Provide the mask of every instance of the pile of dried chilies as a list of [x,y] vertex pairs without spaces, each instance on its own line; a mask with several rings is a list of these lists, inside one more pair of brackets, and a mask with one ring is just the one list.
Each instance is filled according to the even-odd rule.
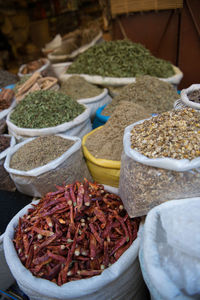
[[137,236],[140,220],[140,218],[130,219],[122,204],[122,202],[119,197],[106,191],[103,186],[98,184],[89,182],[85,179],[83,183],[79,182],[65,186],[57,186],[57,191],[48,193],[40,200],[38,204],[29,209],[27,214],[19,219],[19,223],[16,229],[14,239],[14,244],[21,261],[35,276],[49,280],[59,285],[59,286],[67,282],[82,279],[101,274],[103,270],[118,260],[125,250],[127,250]]

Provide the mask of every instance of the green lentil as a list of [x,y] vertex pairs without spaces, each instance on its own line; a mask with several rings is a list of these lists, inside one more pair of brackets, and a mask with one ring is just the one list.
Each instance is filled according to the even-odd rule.
[[143,75],[147,74],[156,77],[165,78],[173,76],[175,72],[174,72],[172,64],[162,59],[157,58],[152,55],[149,50],[142,45],[138,43],[134,43],[128,40],[120,40],[116,41],[107,41],[93,46],[79,56],[68,68],[67,73],[78,74],[82,74],[97,75],[111,77],[134,77],[138,75]]
[[74,141],[70,140],[57,136],[43,136],[35,139],[24,145],[15,152],[11,159],[10,164],[11,168],[19,170],[27,171],[44,165],[57,158],[69,149],[74,143]]
[[10,120],[16,125],[23,128],[44,128],[56,126],[61,124],[67,122],[71,121],[79,115],[85,110],[85,107],[75,101],[70,97],[62,93],[55,92],[50,90],[44,91],[37,91],[29,94],[18,104],[16,108],[10,116]]

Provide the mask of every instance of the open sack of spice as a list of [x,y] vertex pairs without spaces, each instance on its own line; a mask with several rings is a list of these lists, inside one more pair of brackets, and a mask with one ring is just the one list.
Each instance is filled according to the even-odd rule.
[[30,62],[26,64],[23,64],[19,69],[18,75],[20,78],[26,75],[31,75],[36,71],[40,73],[41,72],[48,69],[50,66],[50,61],[48,59],[44,58],[40,58],[40,59],[33,61]]
[[83,180],[84,177],[90,178],[89,172],[82,153],[81,146],[81,140],[77,137],[62,135],[54,135],[50,136],[44,136],[36,138],[27,139],[13,147],[6,157],[5,168],[10,175],[19,191],[25,194],[36,197],[40,197],[51,190],[55,190],[55,186],[64,183],[62,182],[68,183],[75,180]]
[[66,74],[61,76],[61,78],[66,78],[73,74],[79,74],[85,78],[88,81],[95,84],[114,86],[126,85],[135,81],[135,77],[139,75],[151,75],[160,78],[177,86],[180,82],[183,76],[183,73],[169,62],[155,57],[143,45],[126,40],[119,40],[117,41],[106,41],[99,44],[95,45],[83,53],[79,55],[67,70]]
[[62,93],[49,90],[43,91],[36,91],[29,94],[19,103],[15,109],[8,114],[7,119],[8,131],[17,138],[24,137],[48,135],[62,133],[68,135],[82,137],[92,129],[90,118],[90,109],[81,104],[78,103],[70,97]]
[[144,279],[149,289],[152,299],[158,300],[163,299],[169,300],[173,299],[182,300],[200,299],[200,237],[199,233],[200,223],[199,213],[200,207],[200,198],[188,198],[190,199],[175,200],[162,204],[156,207],[149,212],[146,219],[139,253],[140,263]]
[[111,98],[108,94],[108,90],[105,88],[100,88],[88,82],[83,78],[79,76],[72,76],[69,78],[61,82],[61,87],[60,91],[70,96],[74,99],[78,101],[78,103],[83,104],[90,108],[90,117],[93,119],[95,116],[96,110],[103,105],[106,104],[110,103],[112,99]]
[[111,186],[118,187],[119,183],[120,165],[121,158],[121,154],[123,149],[123,137],[124,129],[130,124],[136,121],[149,117],[150,113],[141,105],[125,101],[121,101],[119,105],[118,105],[110,118],[105,125],[96,129],[92,131],[84,137],[82,142],[84,155],[93,179],[99,183],[106,184]]
[[14,93],[12,89],[7,88],[3,88],[1,89],[0,90],[0,120],[3,120],[8,114],[16,105],[16,102],[14,97]]
[[31,300],[42,299],[48,299],[101,300],[115,299],[119,300],[146,299],[146,291],[141,274],[137,256],[139,251],[140,235],[137,236],[140,222],[140,218],[130,219],[124,208],[120,198],[116,195],[107,191],[103,186],[89,182],[85,178],[83,182],[76,181],[75,183],[64,186],[60,186],[56,192],[49,192],[37,203],[28,205],[17,214],[10,222],[5,233],[4,245],[7,262],[19,286]]
[[27,76],[22,79],[19,81],[14,90],[15,92],[15,96],[17,104],[18,103],[25,98],[26,95],[35,91],[44,90],[58,90],[59,88],[58,82],[57,78],[48,76],[49,77],[43,77],[39,72],[35,72],[32,76]]
[[174,103],[174,108],[176,109],[180,108],[189,107],[193,108],[197,110],[200,110],[200,84],[194,84],[189,87],[190,88],[184,89],[182,90],[180,95],[181,95],[180,99]]
[[12,147],[14,146],[16,142],[14,137],[7,134],[3,134],[1,135],[0,136],[0,190],[15,191],[16,189],[15,185],[11,178],[10,178],[9,174],[4,167],[4,163],[7,155]]
[[150,119],[137,122],[129,126],[125,129],[123,141],[124,145],[124,151],[122,155],[120,177],[119,192],[126,209],[131,217],[146,215],[151,208],[161,203],[169,200],[200,196],[200,174],[199,170],[200,164],[200,153],[199,149],[200,141],[200,113],[190,108],[166,112]]

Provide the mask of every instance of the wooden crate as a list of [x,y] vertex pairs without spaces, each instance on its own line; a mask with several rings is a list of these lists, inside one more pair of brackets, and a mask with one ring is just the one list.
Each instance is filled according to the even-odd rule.
[[182,8],[183,6],[183,0],[110,0],[111,12],[112,16],[114,17],[119,14],[142,11],[157,10],[173,9]]

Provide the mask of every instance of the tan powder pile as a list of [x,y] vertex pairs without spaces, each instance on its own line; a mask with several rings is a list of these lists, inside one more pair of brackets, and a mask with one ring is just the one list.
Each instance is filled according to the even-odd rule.
[[124,129],[129,125],[139,120],[144,119],[150,117],[149,113],[144,109],[141,105],[125,101],[122,101],[118,106],[106,124],[102,128],[98,130],[93,134],[88,137],[86,141],[86,146],[93,156],[97,158],[121,161],[121,155],[123,148],[123,139]]
[[116,96],[108,106],[103,110],[102,114],[107,116],[111,115],[120,101],[128,101],[140,104],[152,113],[159,113],[167,111],[173,108],[174,101],[180,98],[175,89],[171,84],[158,79],[158,78],[147,75],[143,76],[136,77],[136,82],[128,85],[123,88],[118,96]]
[[102,93],[103,91],[103,89],[91,84],[88,82],[83,78],[79,76],[71,76],[69,79],[61,84],[61,87],[60,91],[70,96],[74,99],[76,100],[81,99],[95,97]]

